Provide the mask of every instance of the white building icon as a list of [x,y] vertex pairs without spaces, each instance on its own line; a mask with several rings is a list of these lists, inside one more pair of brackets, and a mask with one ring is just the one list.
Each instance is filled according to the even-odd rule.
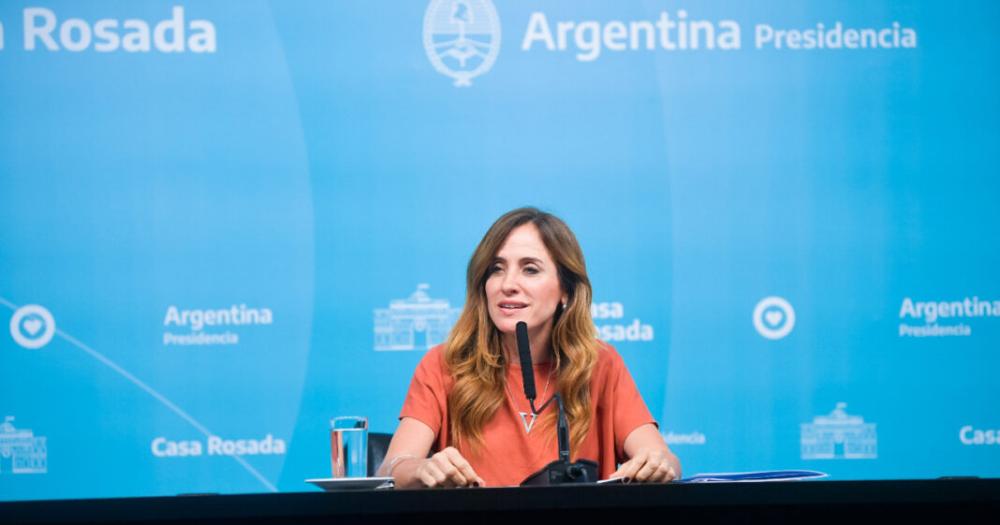
[[865,423],[863,417],[847,414],[845,410],[847,404],[840,401],[829,415],[814,417],[813,422],[801,424],[801,459],[877,459],[877,440],[876,425],[872,423]]
[[47,473],[47,455],[45,437],[35,437],[30,429],[16,429],[12,423],[14,416],[6,416],[4,422],[0,426],[0,475],[7,474],[24,474]]
[[374,310],[374,342],[376,351],[389,351],[426,350],[444,341],[459,315],[461,308],[452,308],[447,300],[430,298],[426,291],[430,288],[428,284],[419,284],[416,291],[407,298],[390,301],[389,308],[379,308]]

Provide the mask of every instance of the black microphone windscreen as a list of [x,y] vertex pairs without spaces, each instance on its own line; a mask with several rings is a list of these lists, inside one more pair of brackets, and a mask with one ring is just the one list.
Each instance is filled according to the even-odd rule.
[[521,321],[516,324],[516,334],[524,387],[526,397],[530,400],[534,400],[536,396],[532,358],[531,357],[527,326],[525,322]]

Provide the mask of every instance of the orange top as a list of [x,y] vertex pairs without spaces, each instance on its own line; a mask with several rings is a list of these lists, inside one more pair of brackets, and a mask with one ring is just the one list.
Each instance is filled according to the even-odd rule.
[[[557,408],[555,401],[539,415],[530,432],[526,431],[519,412],[529,413],[526,417],[527,423],[532,421],[528,402],[524,395],[521,367],[516,364],[509,364],[506,376],[508,388],[505,394],[505,402],[483,429],[484,445],[476,455],[466,442],[457,449],[489,486],[517,485],[558,457],[555,424],[543,424]],[[603,480],[615,471],[618,463],[625,461],[624,441],[631,432],[643,424],[655,423],[620,355],[608,344],[602,343],[597,364],[594,369],[591,382],[591,426],[578,452],[572,459],[589,459],[599,464],[599,475]],[[453,445],[449,435],[447,397],[454,383],[444,361],[443,344],[430,349],[417,367],[399,418],[412,417],[428,425],[436,434],[434,451]],[[552,379],[547,393],[543,394],[553,363],[535,365],[536,407],[547,401],[556,389],[556,379]]]

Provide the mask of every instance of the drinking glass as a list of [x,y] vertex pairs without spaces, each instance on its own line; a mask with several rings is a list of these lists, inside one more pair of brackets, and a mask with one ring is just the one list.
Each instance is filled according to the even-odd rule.
[[367,477],[367,447],[368,419],[363,416],[343,416],[330,419],[330,432],[332,477],[337,478]]

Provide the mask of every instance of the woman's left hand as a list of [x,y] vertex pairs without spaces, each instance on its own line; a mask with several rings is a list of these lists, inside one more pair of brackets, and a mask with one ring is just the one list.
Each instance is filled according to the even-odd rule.
[[617,471],[611,475],[612,478],[617,477],[626,478],[627,482],[652,483],[661,483],[671,481],[680,477],[680,468],[676,458],[668,449],[654,448],[642,448],[630,459],[621,465]]

